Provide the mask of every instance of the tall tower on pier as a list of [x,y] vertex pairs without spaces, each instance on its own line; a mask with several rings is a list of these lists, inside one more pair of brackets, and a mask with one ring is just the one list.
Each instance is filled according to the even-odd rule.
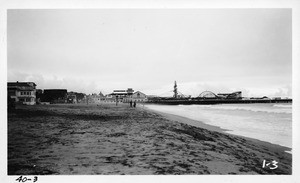
[[175,80],[174,89],[173,91],[174,93],[173,97],[176,98],[178,97],[177,84]]

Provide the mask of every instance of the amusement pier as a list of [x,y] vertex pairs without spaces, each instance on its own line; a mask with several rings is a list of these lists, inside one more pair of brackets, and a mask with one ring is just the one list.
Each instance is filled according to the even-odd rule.
[[231,93],[222,93],[216,94],[210,91],[205,91],[201,93],[198,97],[195,97],[187,96],[179,92],[178,90],[176,81],[175,81],[173,93],[173,97],[148,97],[148,99],[147,103],[161,104],[172,105],[186,105],[197,104],[201,105],[214,104],[230,104],[245,103],[243,104],[252,103],[292,103],[292,99],[288,98],[283,99],[279,97],[271,98],[265,96],[260,98],[253,98],[255,97],[247,98],[243,98],[242,96],[242,92],[240,91],[235,92]]

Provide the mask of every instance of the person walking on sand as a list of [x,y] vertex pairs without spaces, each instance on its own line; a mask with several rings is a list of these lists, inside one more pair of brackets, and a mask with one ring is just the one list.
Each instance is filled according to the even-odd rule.
[[132,107],[132,100],[130,100],[130,101],[129,104],[130,102],[130,107]]
[[134,108],[136,107],[136,102],[135,100],[133,104]]

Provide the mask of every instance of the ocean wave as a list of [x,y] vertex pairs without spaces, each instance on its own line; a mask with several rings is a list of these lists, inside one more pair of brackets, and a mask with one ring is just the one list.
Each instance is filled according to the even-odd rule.
[[[179,105],[178,107],[186,111],[208,110],[212,111],[214,110],[239,111],[258,112],[266,113],[285,114],[292,114],[292,109],[291,105],[285,104],[236,104],[222,104],[218,105]],[[171,109],[178,110],[176,109],[177,107],[175,106],[161,106],[160,109],[166,108],[167,109]]]
[[227,133],[253,138],[272,143],[282,145],[287,147],[291,147],[292,116],[292,112],[291,108],[274,106],[274,104],[223,104],[219,105],[181,105],[177,106],[163,105],[154,105],[148,106],[154,110],[181,116],[202,122],[206,124],[220,127],[229,130]]
[[283,113],[287,114],[291,114],[292,112],[291,108],[289,107],[280,107],[282,108],[276,107],[278,108],[270,106],[266,107],[260,106],[232,106],[220,105],[210,106],[211,109],[224,110],[230,110],[234,111],[235,110],[242,111],[259,112],[274,113],[283,114]]
[[290,104],[274,104],[273,107],[286,108],[292,108],[292,105]]

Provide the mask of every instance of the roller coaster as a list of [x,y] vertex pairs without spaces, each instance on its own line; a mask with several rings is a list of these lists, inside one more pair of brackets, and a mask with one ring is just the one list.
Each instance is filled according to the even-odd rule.
[[198,97],[198,98],[209,99],[215,99],[219,98],[216,94],[210,91],[205,91],[201,93],[200,93]]
[[200,93],[198,97],[198,98],[205,99],[242,99],[242,93],[241,91],[237,91],[232,93],[222,93],[216,94],[210,91],[205,91],[201,93]]

